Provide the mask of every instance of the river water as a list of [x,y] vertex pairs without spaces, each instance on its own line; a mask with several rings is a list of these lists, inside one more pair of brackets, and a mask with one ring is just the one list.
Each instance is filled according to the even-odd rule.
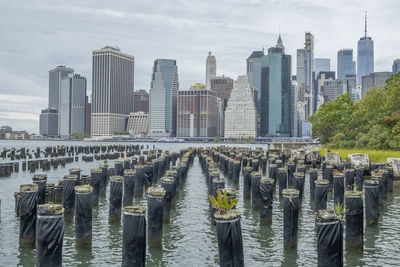
[[[163,225],[163,245],[161,249],[147,249],[147,266],[218,266],[218,247],[215,229],[211,224],[205,177],[197,156],[189,169],[186,182],[179,193],[176,205],[171,211],[171,222]],[[259,221],[259,212],[251,210],[251,202],[242,198],[243,177],[241,175],[239,184],[233,184],[231,180],[226,179],[226,187],[238,189],[239,201],[237,207],[242,213],[241,219],[245,266],[317,266],[316,232],[313,205],[309,195],[309,178],[307,174],[302,207],[299,217],[298,249],[283,249],[283,209],[277,196],[273,205],[273,221],[271,226],[260,226]],[[100,198],[99,206],[93,208],[93,240],[91,249],[79,249],[75,247],[73,221],[65,224],[63,255],[63,266],[117,266],[121,264],[122,252],[122,223],[109,224],[108,219],[108,190],[106,197]],[[364,251],[344,251],[345,266],[400,266],[400,202],[399,191],[394,192],[389,194],[377,226],[364,228]],[[19,191],[19,184],[32,183],[32,174],[22,171],[20,166],[20,172],[0,179],[1,216],[0,229],[0,266],[34,266],[35,248],[18,248],[19,220],[15,215],[13,193]],[[77,167],[82,169],[82,174],[89,174],[91,168],[97,167],[102,161],[87,163],[80,161],[48,171],[48,183],[55,183],[65,175],[70,168]],[[70,142],[23,141],[0,141],[0,147],[25,147],[30,149],[52,145],[92,145],[100,143]],[[143,145],[165,150],[178,151],[181,147],[196,146],[211,146],[211,144],[195,144],[181,143],[177,144],[143,143]],[[328,198],[328,207],[334,207],[331,192]],[[135,199],[136,203],[146,204],[145,196],[141,199]],[[234,144],[233,146],[263,147],[261,145],[242,145]],[[109,166],[113,166],[113,161],[109,161]]]

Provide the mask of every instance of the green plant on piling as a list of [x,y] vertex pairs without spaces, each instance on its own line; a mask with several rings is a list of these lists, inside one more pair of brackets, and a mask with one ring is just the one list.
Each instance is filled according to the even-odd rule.
[[341,219],[345,214],[347,212],[347,208],[342,204],[340,203],[338,203],[334,205],[334,210],[336,214],[336,215],[340,216]]
[[358,187],[354,182],[353,187],[353,191],[358,191]]
[[219,213],[221,214],[225,214],[226,213],[230,210],[234,208],[237,204],[238,200],[237,198],[232,199],[228,198],[227,190],[225,188],[222,195],[221,190],[218,190],[217,193],[217,199],[212,195],[208,195],[209,200],[213,207],[217,208]]

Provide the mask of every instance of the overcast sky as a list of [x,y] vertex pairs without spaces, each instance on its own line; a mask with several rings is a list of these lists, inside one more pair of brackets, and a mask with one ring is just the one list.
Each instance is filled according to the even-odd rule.
[[[135,56],[135,89],[149,89],[153,62],[157,58],[172,58],[177,60],[179,76],[180,89],[188,89],[193,83],[205,81],[205,62],[208,51],[212,51],[217,60],[217,75],[224,74],[234,78],[246,72],[246,58],[254,51],[275,45],[280,29],[287,54],[294,56],[296,49],[304,47],[304,31],[311,31],[315,36],[315,57],[327,57],[331,59],[331,69],[336,70],[337,50],[344,48],[353,48],[356,56],[356,45],[364,30],[364,10],[368,10],[368,33],[375,41],[375,71],[390,71],[394,59],[400,57],[400,35],[398,30],[400,1],[396,0],[377,1],[373,0],[254,0],[250,1],[238,0],[173,0],[128,0],[124,1],[80,0],[59,1],[55,0],[14,0],[2,2],[0,10],[0,125],[10,125],[16,130],[25,129],[30,132],[38,132],[40,110],[46,108],[48,99],[48,71],[58,65],[66,65],[88,79],[88,93],[91,93],[91,51],[107,45],[116,45],[124,52]],[[291,65],[297,64],[293,56]]]

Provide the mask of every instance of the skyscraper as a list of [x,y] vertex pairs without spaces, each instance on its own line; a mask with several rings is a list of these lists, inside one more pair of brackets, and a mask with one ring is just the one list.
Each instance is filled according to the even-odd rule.
[[59,135],[58,130],[58,110],[54,108],[47,108],[42,110],[41,109],[40,120],[39,131],[40,135],[48,137],[55,137]]
[[67,78],[69,74],[71,74],[75,71],[71,68],[68,68],[64,66],[59,66],[49,71],[49,93],[48,104],[48,108],[53,108],[58,110],[60,106],[60,96],[61,84],[61,80]]
[[143,112],[148,113],[149,111],[149,93],[145,90],[139,90],[134,92],[134,112]]
[[262,51],[253,51],[251,55],[247,58],[247,74],[250,86],[256,89],[258,93],[258,101],[257,106],[258,106],[261,99],[261,93],[260,95],[261,87],[261,65],[262,59],[264,56],[264,52]]
[[372,39],[372,38],[367,36],[367,14],[365,14],[365,34],[363,38],[362,36],[358,42],[357,59],[357,83],[360,84],[362,83],[362,77],[371,73],[374,72],[374,43]]
[[335,80],[335,72],[333,71],[321,71],[323,72],[319,72],[315,80],[315,85],[313,85],[317,87],[317,91],[316,89],[318,99],[317,106],[318,107],[324,103],[324,87],[325,81],[334,80]]
[[294,106],[292,102],[294,100],[293,95],[295,92],[291,82],[291,55],[285,55],[285,52],[280,35],[277,44],[277,45],[268,49],[268,55],[264,57],[262,62],[261,87],[261,103],[260,107],[261,125],[261,136],[283,136],[288,137],[292,136],[293,118],[293,112],[292,110]]
[[42,114],[40,117],[40,129],[45,129],[44,127],[45,125],[47,130],[43,130],[44,135],[49,136],[60,136],[60,131],[59,127],[60,123],[60,118],[61,96],[61,84],[62,80],[68,78],[68,76],[74,72],[73,68],[68,68],[64,66],[57,66],[57,67],[49,71],[49,87],[48,108],[43,110],[42,109]]
[[349,74],[348,76],[347,74],[343,80],[343,85],[345,86],[345,90],[349,93],[353,103],[359,99],[357,91],[357,86],[356,75],[354,74]]
[[297,71],[296,78],[298,85],[298,101],[304,102],[305,101],[306,87],[306,53],[305,49],[297,49]]
[[338,51],[337,56],[337,78],[342,80],[344,79],[346,75],[350,75],[355,74],[355,63],[353,60],[353,49],[342,49]]
[[298,128],[299,116],[297,108],[298,96],[298,86],[296,78],[296,76],[292,76],[292,93],[293,91],[292,98],[291,117],[292,126],[291,127],[291,136],[294,137],[298,137]]
[[86,104],[87,98],[86,94],[87,88],[87,83],[86,78],[77,74],[69,74],[69,76],[61,80],[60,95],[59,119],[58,128],[59,135],[63,137],[68,137],[72,134],[76,133],[83,134],[85,133],[85,126]]
[[313,115],[316,110],[317,106],[317,99],[315,89],[313,85],[314,81],[314,77],[313,73],[314,67],[313,68],[314,60],[314,36],[309,32],[305,32],[305,58],[306,74],[305,81],[306,97],[305,95],[306,104],[308,107],[306,111],[306,119],[307,121],[309,116]]
[[230,137],[236,138],[249,137],[256,137],[257,133],[257,119],[256,110],[254,102],[254,89],[249,86],[248,80],[246,75],[238,76],[238,81],[235,81],[233,89],[230,98],[229,97],[227,108],[225,112],[225,127],[224,136],[229,138]]
[[385,86],[386,84],[386,80],[390,78],[392,74],[392,72],[374,72],[364,76],[362,78],[362,97],[364,97],[368,90],[372,88],[372,87],[376,87]]
[[343,95],[344,91],[343,83],[342,80],[338,79],[334,80],[326,80],[324,83],[323,94],[324,98],[324,102],[331,101],[333,101],[338,97],[342,95]]
[[86,106],[85,121],[85,134],[89,136],[91,135],[91,102],[90,104],[87,100]]
[[219,104],[219,119],[218,117],[219,122],[218,135],[220,136],[224,136],[225,116],[225,111],[227,107],[228,100],[230,97],[234,82],[230,77],[225,77],[223,74],[222,76],[211,79],[211,90],[215,92],[216,92],[217,96],[219,100],[218,102]]
[[92,105],[91,136],[110,136],[120,131],[125,131],[126,127],[126,120],[128,116],[133,110],[134,76],[134,56],[121,52],[119,48],[107,46],[101,49],[93,51]]
[[211,55],[211,52],[209,52],[208,55],[206,62],[206,85],[207,89],[210,89],[211,83],[211,79],[216,77],[216,61],[215,56]]
[[234,82],[232,78],[223,76],[222,74],[222,76],[211,79],[210,89],[215,92],[217,93],[217,97],[219,97],[222,101],[223,107],[225,111],[226,108],[228,99],[229,99],[231,92],[232,91]]
[[177,91],[179,90],[178,71],[176,60],[168,59],[156,59],[154,63],[149,100],[149,134],[156,136],[176,136],[176,124],[177,102]]
[[394,74],[400,72],[400,59],[395,59],[397,60],[394,60],[392,67],[392,71]]
[[328,58],[315,58],[314,61],[314,69],[315,75],[318,75],[319,72],[324,71],[330,71],[330,59]]
[[217,97],[216,92],[206,89],[206,85],[196,83],[188,90],[181,90],[178,92],[177,107],[177,136],[182,137],[213,137],[217,135],[218,112]]

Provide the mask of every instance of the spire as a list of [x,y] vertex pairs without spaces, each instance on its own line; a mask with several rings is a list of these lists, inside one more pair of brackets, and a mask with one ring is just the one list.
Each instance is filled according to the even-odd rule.
[[284,53],[284,48],[281,36],[280,32],[279,35],[276,46],[276,48],[281,48],[283,53]]
[[365,39],[367,36],[367,11],[365,11]]
[[208,55],[211,56],[211,51],[210,52],[209,50]]

